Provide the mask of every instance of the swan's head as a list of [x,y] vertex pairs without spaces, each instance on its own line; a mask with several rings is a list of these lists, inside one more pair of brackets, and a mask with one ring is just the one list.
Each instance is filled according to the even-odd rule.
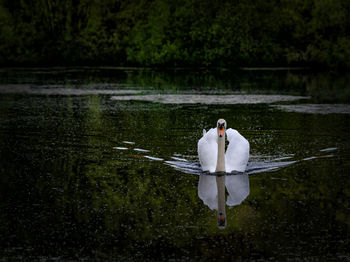
[[226,129],[226,121],[223,119],[219,119],[217,123],[217,128],[219,137],[223,137],[225,133]]

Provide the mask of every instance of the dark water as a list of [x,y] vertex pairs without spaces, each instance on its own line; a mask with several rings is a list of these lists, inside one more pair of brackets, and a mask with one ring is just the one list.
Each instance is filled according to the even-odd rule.
[[[150,260],[273,260],[350,261],[350,161],[349,76],[299,71],[254,71],[224,72],[186,71],[158,72],[147,70],[100,68],[57,68],[53,69],[1,69],[0,75],[0,258],[52,259],[75,260],[79,259]],[[250,143],[251,155],[247,170],[250,193],[241,204],[227,209],[227,227],[223,230],[218,229],[216,211],[210,209],[198,196],[198,183],[201,172],[198,162],[197,145],[204,129],[214,127],[218,118],[225,118],[229,127],[237,129]],[[188,103],[184,94],[201,97],[199,102]],[[242,103],[228,103],[225,99],[228,95],[237,96]],[[171,95],[172,102],[168,104],[165,95]],[[206,99],[215,103],[205,103]]]

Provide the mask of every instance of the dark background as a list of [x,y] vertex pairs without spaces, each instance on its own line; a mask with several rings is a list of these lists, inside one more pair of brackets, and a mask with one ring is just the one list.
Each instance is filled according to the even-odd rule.
[[350,68],[350,0],[268,0],[264,1],[186,0],[179,1],[167,0],[146,1],[142,0],[63,0],[59,1],[47,0],[34,1],[26,0],[0,0],[0,66],[73,65],[96,65],[172,67],[190,66],[199,67],[284,66],[293,66],[327,68],[346,70]]

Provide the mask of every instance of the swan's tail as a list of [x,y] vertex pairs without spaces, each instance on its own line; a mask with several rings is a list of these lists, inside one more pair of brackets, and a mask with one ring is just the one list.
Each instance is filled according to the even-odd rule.
[[203,129],[203,136],[207,133],[205,129]]

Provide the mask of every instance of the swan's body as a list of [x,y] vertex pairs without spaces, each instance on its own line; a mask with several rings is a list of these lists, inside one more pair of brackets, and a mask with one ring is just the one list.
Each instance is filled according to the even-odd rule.
[[[201,166],[203,171],[215,172],[219,174],[222,173],[235,171],[244,172],[248,163],[249,155],[249,142],[234,129],[230,129],[226,130],[226,121],[222,119],[218,119],[217,128],[212,128],[207,132],[203,129],[203,136],[198,142],[198,154]],[[243,183],[245,186],[242,187],[240,182],[235,178],[225,179],[225,176],[217,176],[214,182],[212,178],[203,179],[199,181],[198,195],[210,208],[214,208],[218,210],[218,224],[220,228],[224,228],[226,225],[225,200],[225,184],[228,189],[230,196],[228,200],[228,204],[233,205],[239,204],[249,193],[249,183]],[[225,155],[225,134],[226,132],[229,144]],[[240,188],[244,188],[243,193],[234,192],[235,191]],[[234,196],[238,193],[239,198]],[[247,184],[248,186],[248,190],[245,189]],[[216,183],[216,188],[212,186]]]
[[216,128],[212,128],[207,132],[204,133],[202,138],[198,141],[198,154],[201,166],[203,171],[216,172],[230,172],[234,171],[245,172],[249,157],[249,142],[241,135],[235,130],[230,128],[226,130],[227,139],[229,142],[226,152],[224,156],[225,164],[225,170],[216,170],[217,166],[218,158],[218,142],[219,136]]

